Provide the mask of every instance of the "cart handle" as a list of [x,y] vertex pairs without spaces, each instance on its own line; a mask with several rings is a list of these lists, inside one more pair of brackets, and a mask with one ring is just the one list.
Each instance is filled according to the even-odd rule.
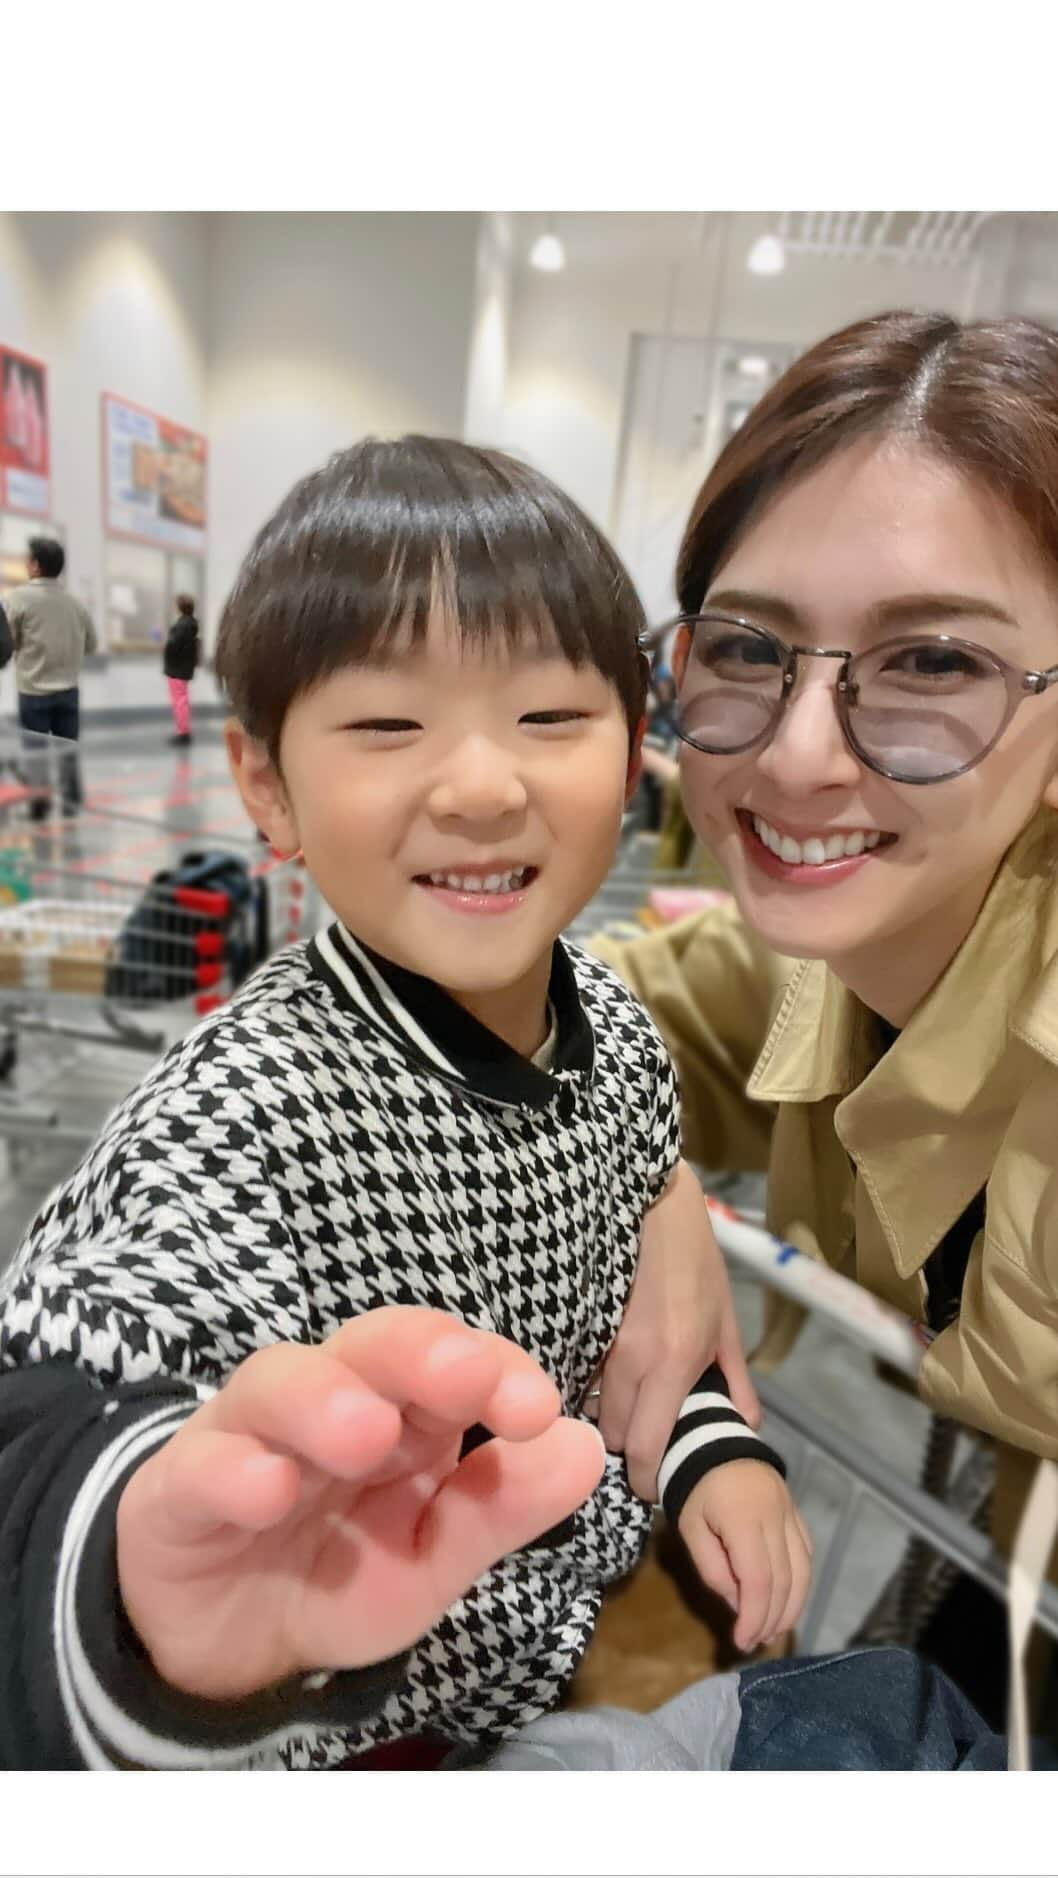
[[850,1338],[912,1379],[917,1377],[925,1351],[932,1339],[929,1331],[878,1299],[861,1286],[760,1227],[750,1224],[729,1206],[707,1194],[706,1199],[718,1243],[725,1254],[768,1285],[837,1324]]

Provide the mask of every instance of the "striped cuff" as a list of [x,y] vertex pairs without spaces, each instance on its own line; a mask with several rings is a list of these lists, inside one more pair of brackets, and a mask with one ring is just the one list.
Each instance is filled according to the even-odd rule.
[[675,1524],[690,1493],[707,1472],[732,1460],[752,1459],[771,1465],[785,1478],[786,1467],[779,1455],[755,1434],[731,1403],[724,1374],[715,1363],[705,1372],[683,1404],[657,1476],[657,1498],[671,1524]]
[[92,1466],[71,1508],[62,1538],[54,1605],[55,1662],[66,1722],[83,1766],[101,1771],[133,1767],[163,1770],[239,1768],[271,1755],[292,1735],[321,1728],[353,1727],[370,1718],[398,1685],[406,1665],[406,1654],[359,1670],[307,1672],[239,1701],[211,1701],[181,1692],[162,1681],[126,1617],[118,1594],[116,1515],[119,1498],[131,1474],[183,1424],[210,1390],[199,1388],[194,1397],[168,1401],[153,1412],[125,1421]]

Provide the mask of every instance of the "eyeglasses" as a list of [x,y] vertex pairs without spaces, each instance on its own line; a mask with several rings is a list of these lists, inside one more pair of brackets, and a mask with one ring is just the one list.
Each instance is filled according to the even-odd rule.
[[872,771],[905,784],[926,784],[951,779],[973,768],[992,750],[1026,696],[1040,695],[1058,681],[1058,665],[1043,671],[1021,670],[974,642],[943,634],[893,639],[856,655],[846,650],[788,645],[770,631],[730,614],[681,615],[669,624],[689,637],[674,713],[674,727],[682,741],[707,754],[736,755],[768,742],[775,733],[797,681],[799,659],[826,658],[840,660],[834,701],[840,726],[850,750]]

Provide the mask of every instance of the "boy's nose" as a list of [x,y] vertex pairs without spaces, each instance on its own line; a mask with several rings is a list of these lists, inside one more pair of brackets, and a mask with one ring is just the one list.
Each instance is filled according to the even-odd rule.
[[484,820],[519,811],[525,807],[527,796],[525,786],[509,754],[485,738],[467,738],[453,751],[442,775],[435,783],[431,796],[431,810],[438,817],[458,816],[464,819]]

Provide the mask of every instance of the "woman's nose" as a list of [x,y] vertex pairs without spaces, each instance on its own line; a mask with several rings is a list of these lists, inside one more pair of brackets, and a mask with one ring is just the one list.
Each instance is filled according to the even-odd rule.
[[775,732],[757,759],[759,771],[783,794],[810,794],[829,787],[856,785],[862,766],[845,740],[837,712],[836,673],[825,673],[800,674]]

